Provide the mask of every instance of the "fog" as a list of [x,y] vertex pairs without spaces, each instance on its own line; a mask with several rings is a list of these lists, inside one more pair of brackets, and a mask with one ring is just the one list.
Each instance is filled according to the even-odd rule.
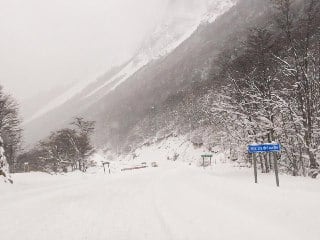
[[0,0],[0,84],[20,101],[56,89],[62,89],[80,81],[92,81],[112,67],[123,63],[133,56],[141,46],[143,42],[154,30],[159,23],[174,16],[197,16],[207,8],[207,4],[216,0],[53,0]]
[[0,0],[0,84],[5,86],[6,90],[12,93],[20,100],[30,97],[38,93],[60,85],[66,85],[76,81],[81,81],[96,77],[104,72],[110,67],[121,63],[128,59],[139,47],[142,41],[162,17],[167,4],[167,0],[44,0]]

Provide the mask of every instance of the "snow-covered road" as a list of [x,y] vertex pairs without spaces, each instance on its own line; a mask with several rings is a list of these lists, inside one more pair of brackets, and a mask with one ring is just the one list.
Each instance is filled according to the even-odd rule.
[[73,174],[66,176],[50,176],[43,174],[15,175],[15,185],[0,185],[0,240],[7,240],[125,240],[170,240],[202,240],[207,239],[228,240],[238,239],[252,240],[301,239],[318,240],[320,235],[320,185],[318,180],[282,177],[282,188],[275,188],[272,175],[263,177],[258,185],[252,184],[252,176],[250,170],[240,170],[222,165],[206,170],[173,162],[171,166],[108,175]]

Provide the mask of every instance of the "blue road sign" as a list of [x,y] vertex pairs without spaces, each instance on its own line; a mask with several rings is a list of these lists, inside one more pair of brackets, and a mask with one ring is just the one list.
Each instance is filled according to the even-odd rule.
[[269,143],[265,144],[253,144],[248,146],[248,152],[251,153],[255,153],[272,152],[279,152],[281,151],[281,147],[280,144],[276,143]]

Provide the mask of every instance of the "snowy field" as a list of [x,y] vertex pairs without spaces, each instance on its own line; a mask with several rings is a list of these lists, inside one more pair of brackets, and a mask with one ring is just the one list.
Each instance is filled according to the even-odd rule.
[[141,240],[145,239],[156,240],[203,240],[207,239],[228,240],[261,240],[265,239],[320,240],[320,181],[307,178],[280,177],[281,188],[275,187],[273,175],[260,176],[258,185],[254,184],[251,170],[235,168],[228,164],[220,164],[204,169],[187,163],[167,161],[158,161],[159,167],[125,172],[118,171],[110,175],[103,174],[101,169],[95,174],[72,173],[67,175],[53,176],[39,173],[19,174],[14,175],[14,185],[0,183],[0,224],[1,240]]

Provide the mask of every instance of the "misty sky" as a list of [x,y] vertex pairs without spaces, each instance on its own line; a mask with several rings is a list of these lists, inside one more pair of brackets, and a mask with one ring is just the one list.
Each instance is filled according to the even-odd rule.
[[40,91],[49,89],[54,86],[69,84],[76,81],[81,81],[96,77],[105,72],[110,66],[119,64],[128,59],[137,49],[142,41],[160,19],[166,6],[168,0],[0,0],[0,83],[20,100],[30,97]]

